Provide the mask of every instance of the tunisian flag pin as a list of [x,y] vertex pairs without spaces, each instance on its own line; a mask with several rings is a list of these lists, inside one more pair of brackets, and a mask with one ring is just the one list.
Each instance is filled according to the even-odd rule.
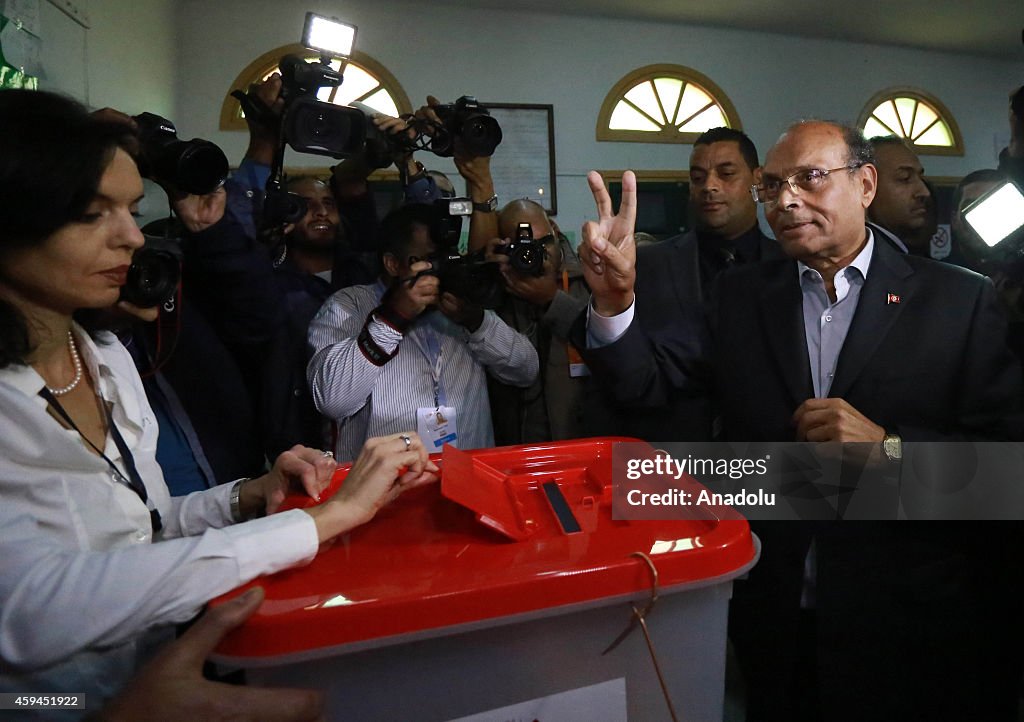
[[886,304],[900,304],[900,296],[896,294],[892,293],[887,293],[887,299]]

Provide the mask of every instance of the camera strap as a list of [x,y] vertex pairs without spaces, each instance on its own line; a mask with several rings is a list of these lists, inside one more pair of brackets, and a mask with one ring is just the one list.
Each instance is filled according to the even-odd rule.
[[159,511],[153,507],[149,500],[147,491],[135,464],[134,457],[114,421],[107,402],[101,398],[101,405],[104,410],[109,430],[126,468],[128,477],[124,475],[114,462],[99,448],[88,439],[52,393],[44,386],[38,393],[58,415],[108,464],[114,479],[133,490],[149,509],[152,528],[154,534],[162,530],[162,521]]

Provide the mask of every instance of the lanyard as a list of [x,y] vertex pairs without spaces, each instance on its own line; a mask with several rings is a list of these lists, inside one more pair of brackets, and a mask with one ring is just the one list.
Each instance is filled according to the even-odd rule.
[[146,489],[136,466],[134,458],[128,446],[113,420],[111,413],[105,401],[100,404],[104,410],[109,429],[128,472],[127,479],[110,458],[84,435],[67,412],[52,393],[44,386],[39,393],[58,414],[74,430],[106,461],[115,479],[132,489],[149,509],[153,533],[159,532],[162,528],[162,521],[158,510],[150,506]]
[[424,355],[430,365],[433,383],[434,401],[434,407],[447,406],[447,398],[441,378],[441,371],[442,357],[440,343],[434,328],[430,324],[430,319],[425,319],[425,322],[418,324],[415,328],[416,333],[412,335],[412,339],[420,352]]

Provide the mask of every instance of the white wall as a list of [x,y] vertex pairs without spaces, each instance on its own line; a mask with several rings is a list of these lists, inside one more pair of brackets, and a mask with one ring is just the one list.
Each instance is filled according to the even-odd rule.
[[148,111],[174,119],[176,111],[175,95],[177,68],[180,53],[178,25],[174,0],[88,0],[88,10],[91,28],[86,32],[87,91],[83,101],[93,108],[112,107],[133,114]]
[[[995,139],[1005,139],[1007,94],[1024,80],[1024,63],[813,39],[677,25],[460,8],[456,5],[395,2],[390,0],[348,0],[344,5],[316,1],[278,0],[182,0],[178,12],[176,105],[173,117],[187,137],[202,136],[218,142],[235,162],[247,144],[245,134],[217,131],[221,101],[239,70],[268,49],[299,40],[305,10],[341,15],[358,26],[357,47],[385,64],[397,77],[416,106],[429,93],[449,101],[464,93],[499,102],[549,103],[554,105],[559,218],[564,229],[574,229],[594,212],[583,175],[590,169],[677,169],[686,167],[690,147],[632,143],[599,143],[594,140],[596,116],[607,91],[627,72],[652,62],[685,64],[711,77],[732,99],[745,129],[763,153],[789,121],[808,115],[854,121],[869,98],[883,88],[900,85],[921,87],[939,98],[956,117],[966,142],[965,157],[924,157],[924,165],[930,175],[958,176],[978,167],[995,165]],[[326,162],[307,156],[289,155],[289,163],[313,165]],[[146,67],[135,67],[132,77],[154,83]],[[423,162],[443,170],[451,166],[431,157]],[[150,10],[167,5],[157,0],[148,0]],[[114,5],[110,0],[93,0],[94,5]]]

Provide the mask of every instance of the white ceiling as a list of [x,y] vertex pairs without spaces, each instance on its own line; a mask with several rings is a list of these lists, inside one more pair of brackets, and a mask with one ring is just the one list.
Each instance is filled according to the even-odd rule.
[[[813,37],[821,37],[994,57],[1024,62],[1024,0],[700,0],[516,0],[515,9],[542,12],[714,26]],[[511,8],[507,0],[458,0],[458,5],[505,9]]]

